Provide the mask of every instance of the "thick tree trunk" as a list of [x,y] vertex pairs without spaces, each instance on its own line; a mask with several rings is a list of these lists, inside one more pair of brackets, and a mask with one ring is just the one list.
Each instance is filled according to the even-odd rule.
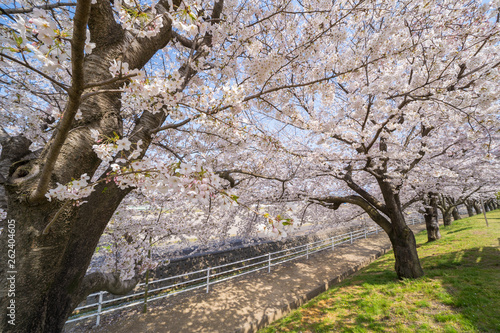
[[482,212],[482,210],[478,202],[474,202],[474,209],[476,213],[477,214],[481,214]]
[[388,233],[393,248],[395,259],[395,270],[399,279],[408,278],[418,278],[424,275],[420,262],[417,251],[416,243],[414,235],[411,229],[406,224],[398,192],[387,182],[382,179],[377,179],[384,198],[391,223],[391,229]]
[[[0,317],[0,332],[60,332],[68,316],[89,291],[104,290],[125,292],[117,278],[85,274],[102,232],[118,206],[128,191],[119,189],[111,183],[100,183],[82,206],[75,206],[72,202],[46,201],[28,202],[39,182],[40,170],[46,165],[48,153],[54,145],[54,136],[47,144],[39,156],[26,158],[26,154],[9,154],[16,151],[7,147],[4,133],[0,133],[2,152],[0,159],[0,192],[7,200],[0,198],[0,207],[7,205],[8,218],[0,223],[4,231],[0,236]],[[115,20],[111,3],[101,0],[92,5],[88,25],[91,35],[91,41],[96,43],[96,48],[85,58],[82,79],[84,84],[108,81],[111,77],[109,66],[114,60],[119,59],[129,64],[130,69],[142,68],[157,51],[165,47],[171,39],[171,21],[166,18],[159,34],[150,38],[137,38],[122,28]],[[94,95],[83,100],[78,106],[82,114],[82,119],[74,120],[58,155],[54,167],[50,169],[50,188],[54,188],[57,183],[65,184],[85,173],[92,176],[101,163],[92,149],[91,129],[99,130],[101,136],[112,137],[123,133],[120,93],[109,92]],[[152,141],[152,130],[160,127],[167,117],[164,112],[153,114],[145,111],[136,119],[133,133],[129,138],[132,143],[143,142],[141,146],[144,155]],[[223,9],[223,1],[217,1],[213,9],[213,21],[218,21]],[[15,261],[7,268],[9,257],[9,242],[13,247],[11,238],[15,240]],[[156,5],[159,13],[167,12],[173,1],[161,1]],[[194,72],[188,65],[182,74],[186,84]],[[122,81],[100,87],[111,91],[122,86]],[[136,279],[122,285],[128,288],[134,285]],[[206,38],[203,42],[210,46],[211,40]],[[10,319],[15,319],[15,326],[8,323]],[[173,5],[179,6],[180,0],[174,0]]]
[[392,221],[393,228],[389,235],[394,252],[395,260],[395,269],[397,274],[400,279],[405,278],[417,278],[423,276],[424,274],[419,261],[414,234],[410,228],[402,220],[402,225],[396,225]]
[[452,210],[452,213],[454,221],[460,220],[461,218],[460,213],[459,215],[458,207],[454,207]]
[[[16,228],[15,232],[16,250],[15,273],[7,273],[7,276],[15,276],[15,297],[2,300],[2,309],[6,309],[5,301],[15,300],[15,326],[2,322],[3,332],[57,332],[61,331],[67,318],[82,299],[77,292],[85,273],[90,261],[100,237],[109,220],[125,193],[118,190],[110,190],[113,186],[107,183],[108,191],[91,196],[88,203],[79,207],[70,206],[66,208],[56,204],[42,205],[36,209],[20,202],[9,201],[9,219],[15,222]],[[40,222],[46,222],[54,216],[56,209],[62,209],[61,217],[53,226],[50,232],[46,235],[41,234]],[[2,321],[12,319],[2,310]],[[96,190],[103,192],[104,185]],[[7,295],[4,289],[1,295]],[[34,292],[33,285],[38,292]],[[8,251],[2,248],[3,253]]]
[[[92,194],[85,199],[89,202],[79,206],[54,201],[50,202],[46,201],[36,205],[28,203],[24,200],[23,194],[33,189],[36,182],[29,179],[22,181],[20,177],[16,179],[10,178],[10,185],[5,186],[8,200],[8,221],[15,221],[15,262],[12,269],[2,271],[2,296],[8,295],[7,277],[15,277],[15,297],[2,297],[0,303],[1,327],[3,332],[57,332],[61,331],[67,318],[85,295],[85,291],[82,287],[86,271],[101,235],[114,212],[128,191],[119,189],[112,183],[100,183]],[[69,138],[66,144],[80,151],[80,155],[67,155],[63,153],[60,157],[66,165],[71,164],[85,167],[78,172],[86,171],[92,174],[86,167],[93,162],[96,169],[100,162],[92,151],[86,150],[86,138],[82,135]],[[142,128],[156,128],[164,120],[162,114],[144,114],[136,124]],[[8,263],[8,234],[4,231],[0,237],[0,261]],[[142,139],[146,148],[152,139],[142,131],[138,131],[131,140]],[[8,305],[15,300],[15,326],[8,323],[11,318],[6,315],[11,313]],[[91,287],[112,291],[116,286],[116,282],[112,285],[94,283]],[[46,234],[42,233],[50,222],[54,221]],[[54,173],[55,177],[62,177],[60,173]]]
[[436,207],[437,199],[433,196],[430,201],[430,207],[426,207],[424,217],[426,225],[428,239],[428,243],[429,242],[435,241],[441,238],[441,235],[439,230],[438,213],[438,208]]
[[392,243],[395,259],[395,271],[400,279],[407,278],[411,279],[420,277],[424,275],[418,256],[415,238],[412,231],[407,225],[405,221],[402,206],[400,201],[398,189],[391,184],[384,175],[375,176],[383,196],[385,204],[372,196],[352,180],[350,170],[345,175],[344,179],[349,187],[358,194],[341,197],[331,196],[323,198],[310,198],[310,202],[317,203],[334,210],[338,209],[342,203],[349,203],[357,205],[363,209],[388,235]]
[[449,209],[443,213],[443,220],[444,226],[450,226],[452,223],[452,215]]
[[467,212],[469,217],[471,217],[475,215],[474,212],[474,208],[472,204],[466,204]]
[[[57,332],[61,331],[67,318],[82,299],[81,288],[86,271],[101,235],[112,215],[128,191],[119,190],[113,183],[101,183],[89,197],[85,198],[88,202],[80,206],[74,206],[70,201],[66,204],[58,201],[33,203],[28,203],[26,199],[36,186],[38,179],[37,171],[44,162],[47,149],[39,157],[16,169],[9,165],[16,172],[7,175],[8,181],[5,188],[7,194],[8,217],[3,226],[5,231],[7,220],[15,221],[15,263],[7,271],[4,264],[0,265],[1,273],[0,325],[2,332]],[[94,142],[91,138],[89,128],[98,129],[102,135],[110,137],[115,133],[122,133],[120,94],[108,93],[89,98],[80,106],[83,116],[82,120],[76,121],[60,153],[52,174],[51,187],[55,187],[55,182],[66,184],[72,177],[79,178],[82,173],[93,174],[101,162],[91,148]],[[90,80],[100,81],[110,78],[109,63],[118,56],[113,49],[121,52],[122,48],[110,48],[105,55],[96,50],[87,60],[85,66]],[[165,119],[165,114],[159,113],[153,115],[146,112],[137,120],[137,130],[131,138],[131,142],[143,141],[144,154],[151,141],[151,137],[147,130],[159,127]],[[7,233],[3,232],[0,237],[0,262],[8,263],[8,244]],[[6,316],[13,312],[7,307],[15,300],[15,326],[8,323],[12,317]],[[7,297],[10,286],[15,286],[13,297]],[[43,233],[50,222],[54,221],[47,233]],[[15,282],[6,284],[8,276]],[[26,171],[18,172],[22,167]],[[132,61],[132,67],[136,67]]]
[[[38,179],[38,172],[46,154],[46,149],[40,157],[29,160],[20,168],[11,163],[10,168],[15,171],[6,176],[8,180],[5,186],[8,208],[8,221],[15,225],[11,235],[15,242],[15,260],[7,269],[3,264],[1,274],[2,282],[0,293],[2,297],[0,304],[0,324],[3,332],[60,332],[66,320],[81,299],[75,293],[81,283],[101,235],[113,213],[126,193],[108,183],[104,194],[104,184],[96,187],[96,191],[85,200],[89,202],[77,207],[70,202],[64,203],[59,201],[30,203],[26,199],[35,189]],[[73,177],[78,178],[81,173],[92,175],[101,162],[92,150],[92,143],[89,128],[99,128],[102,134],[110,136],[113,132],[121,133],[121,121],[118,116],[120,107],[119,94],[89,98],[81,108],[84,119],[76,123],[62,148],[52,174],[52,187],[55,182],[66,183]],[[4,231],[0,237],[0,262],[8,263],[9,239]],[[92,62],[87,65],[94,69],[99,63]],[[91,119],[93,114],[100,114],[101,119]],[[15,311],[6,308],[15,303]],[[8,276],[13,283],[4,284]],[[102,77],[94,70],[96,80]],[[110,59],[103,59],[108,68]]]

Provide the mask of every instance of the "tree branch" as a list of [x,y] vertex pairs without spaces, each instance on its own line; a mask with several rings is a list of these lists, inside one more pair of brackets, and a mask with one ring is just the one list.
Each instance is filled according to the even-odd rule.
[[187,48],[192,49],[193,49],[194,42],[187,38],[181,35],[174,31],[172,31],[172,37],[176,39],[182,45]]
[[28,8],[22,8],[6,9],[2,9],[2,12],[6,14],[24,14],[32,12],[35,9],[42,9],[46,10],[63,7],[67,7],[76,6],[77,4],[78,3],[73,3],[57,2],[57,3],[42,5],[35,6]]
[[153,144],[168,151],[176,157],[179,161],[183,162],[184,160],[182,156],[181,156],[172,149],[166,145],[161,143],[156,142],[154,143]]
[[86,29],[90,14],[91,0],[80,0],[77,4],[74,18],[73,31],[73,36],[71,44],[72,70],[72,85],[68,92],[68,100],[64,114],[54,138],[43,167],[37,188],[28,200],[33,201],[42,200],[45,196],[50,180],[52,172],[59,154],[71,128],[73,120],[79,108],[81,96],[84,88],[84,72],[83,68],[84,60],[84,49],[86,38]]
[[100,291],[106,291],[115,295],[123,295],[133,290],[138,283],[141,278],[136,274],[132,279],[124,281],[119,279],[119,277],[112,273],[93,272],[89,274],[84,277],[80,287],[78,291],[77,298],[80,301],[90,294]]
[[335,197],[333,196],[321,198],[310,198],[309,201],[313,203],[318,204],[330,209],[337,210],[341,204],[346,203],[354,204],[362,208],[372,219],[376,223],[383,228],[386,233],[390,233],[392,229],[391,223],[383,216],[378,212],[378,210],[371,205],[364,199],[357,195],[349,195],[351,196],[339,197]]
[[30,70],[35,72],[45,78],[65,91],[68,91],[69,88],[65,85],[55,80],[49,76],[35,68],[28,64],[18,60],[5,54],[0,52],[0,56],[10,60],[20,65],[29,69]]
[[128,79],[134,77],[138,75],[136,74],[131,74],[127,75],[114,77],[110,79],[99,82],[92,82],[85,85],[83,89],[89,89],[95,87],[107,85],[112,85],[110,84],[116,83],[120,81],[128,81]]
[[276,177],[267,176],[251,172],[238,169],[230,169],[232,170],[228,170],[218,171],[215,173],[220,174],[226,174],[237,173],[252,176],[258,178],[266,179],[271,180],[275,180],[281,182],[286,182],[292,180],[290,179],[283,179]]
[[367,201],[368,203],[376,208],[382,212],[386,215],[388,215],[387,207],[373,196],[362,188],[352,180],[352,178],[350,172],[348,172],[343,178],[344,182],[345,181],[349,188],[350,188]]
[[186,124],[190,122],[190,121],[199,117],[199,115],[193,117],[191,117],[184,120],[178,123],[174,123],[162,126],[157,128],[150,131],[151,134],[154,134],[167,129],[173,129],[181,127]]

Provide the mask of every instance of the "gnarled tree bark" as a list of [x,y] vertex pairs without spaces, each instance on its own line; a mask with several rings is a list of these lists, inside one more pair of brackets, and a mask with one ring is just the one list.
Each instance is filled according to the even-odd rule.
[[441,235],[439,229],[438,213],[437,202],[437,198],[435,194],[429,193],[424,203],[426,204],[424,218],[425,220],[428,239],[428,243],[429,242],[435,241],[441,238]]

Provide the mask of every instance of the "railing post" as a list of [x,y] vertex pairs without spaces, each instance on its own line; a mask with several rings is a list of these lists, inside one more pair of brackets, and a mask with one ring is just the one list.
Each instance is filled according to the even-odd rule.
[[207,285],[206,289],[206,293],[209,293],[209,289],[210,275],[210,268],[211,267],[207,268],[207,279],[206,283]]
[[269,253],[268,256],[268,273],[270,273],[271,269],[271,253]]
[[334,249],[334,243],[335,245],[334,241],[334,237],[331,238],[332,242],[332,252]]
[[353,233],[351,230],[350,235],[350,242],[352,245],[353,241]]
[[364,237],[366,240],[367,236],[367,229],[365,226],[364,231]]
[[377,235],[378,233],[378,226],[375,226],[375,229]]
[[100,316],[102,309],[103,293],[105,292],[101,291],[100,290],[99,295],[98,312],[96,320],[96,326],[99,326],[100,324]]
[[[149,274],[150,272],[149,267],[146,272],[145,284],[144,291],[144,298],[143,309],[143,313],[147,313],[147,303],[148,299],[149,283]],[[151,249],[152,248],[148,249],[148,258],[151,259]],[[151,245],[151,235],[149,238],[149,242]]]
[[309,259],[309,244],[307,244],[306,247],[306,259]]

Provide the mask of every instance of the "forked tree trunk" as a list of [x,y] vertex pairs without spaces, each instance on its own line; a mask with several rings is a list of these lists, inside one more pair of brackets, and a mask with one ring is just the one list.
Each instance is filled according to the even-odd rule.
[[[89,292],[100,290],[108,290],[119,294],[127,292],[134,286],[135,282],[124,284],[117,280],[87,279],[86,271],[101,235],[114,212],[129,190],[121,190],[113,183],[99,183],[84,205],[76,206],[55,201],[45,201],[35,205],[27,203],[23,198],[23,191],[30,192],[36,184],[36,178],[5,186],[8,202],[8,221],[15,221],[15,273],[9,273],[4,264],[0,268],[2,279],[2,295],[8,295],[7,277],[15,275],[15,326],[8,323],[11,317],[7,316],[11,311],[8,306],[13,298],[3,297],[0,301],[0,321],[2,332],[42,332],[47,333],[60,332],[70,314]],[[80,148],[80,155],[61,153],[60,161],[72,165],[78,165],[90,174],[89,167],[97,168],[99,161],[92,151],[85,150],[87,139],[82,133],[68,139],[67,144],[74,149]],[[146,128],[155,128],[163,122],[161,114],[153,114],[146,113],[136,123]],[[7,263],[8,245],[7,233],[3,232],[0,236],[0,261]],[[133,139],[142,138],[146,148],[150,144],[151,138],[139,130]],[[50,221],[54,221],[47,233],[42,233]],[[65,178],[56,170],[54,176]],[[122,289],[122,285],[127,285],[126,290]]]
[[348,186],[360,195],[351,195],[343,197],[331,196],[320,198],[310,198],[310,203],[317,203],[334,210],[339,208],[341,204],[348,203],[357,205],[363,209],[388,235],[392,244],[395,258],[395,270],[399,279],[407,278],[411,279],[420,277],[424,275],[418,256],[415,238],[412,231],[407,225],[405,221],[402,207],[399,196],[399,190],[390,183],[384,175],[379,176],[375,176],[383,196],[384,202],[380,201],[373,197],[352,180],[350,171],[349,169],[344,178]]
[[459,215],[458,207],[454,207],[452,210],[452,213],[454,221],[460,220],[461,218],[460,213]]
[[441,236],[439,229],[438,214],[438,208],[436,207],[437,199],[433,196],[429,202],[430,207],[426,207],[424,217],[426,225],[428,239],[428,243],[429,242],[435,241],[441,238]]

